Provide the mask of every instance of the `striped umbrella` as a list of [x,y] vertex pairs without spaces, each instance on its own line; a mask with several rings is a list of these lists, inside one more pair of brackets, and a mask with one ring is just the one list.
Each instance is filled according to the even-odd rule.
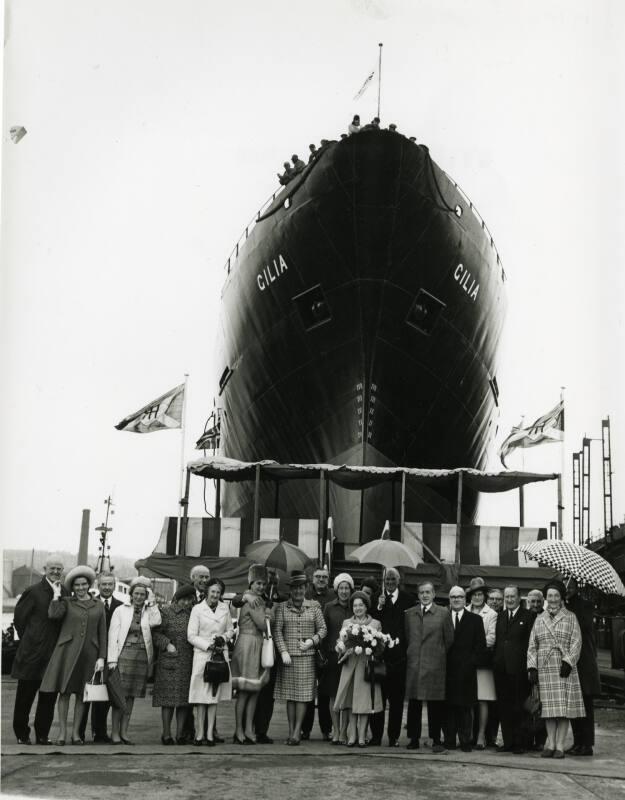
[[612,566],[602,556],[583,546],[560,540],[542,540],[523,545],[518,548],[518,552],[523,552],[528,558],[558,570],[565,577],[573,577],[581,586],[589,585],[607,594],[625,596],[625,586]]
[[312,559],[302,550],[296,546],[282,540],[267,539],[253,542],[244,549],[246,557],[257,563],[289,573],[295,570],[302,570],[307,566],[312,563]]

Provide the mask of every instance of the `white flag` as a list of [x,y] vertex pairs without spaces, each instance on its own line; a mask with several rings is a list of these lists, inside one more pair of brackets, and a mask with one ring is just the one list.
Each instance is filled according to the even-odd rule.
[[116,429],[140,433],[149,433],[159,430],[181,428],[184,397],[185,384],[183,383],[145,406],[138,411],[128,416],[116,425]]
[[367,77],[359,90],[354,97],[354,101],[360,99],[367,89],[373,80],[376,72],[374,68]]
[[519,447],[524,448],[533,447],[542,444],[556,442],[562,442],[564,438],[564,402],[560,401],[556,407],[536,420],[528,428],[514,427],[509,435],[500,446],[499,453],[502,464],[507,469],[505,459],[512,450]]

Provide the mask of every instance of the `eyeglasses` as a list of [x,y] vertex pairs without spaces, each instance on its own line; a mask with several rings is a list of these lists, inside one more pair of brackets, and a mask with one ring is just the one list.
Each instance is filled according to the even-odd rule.
[[464,599],[465,597],[465,595],[450,595],[450,599],[454,600],[457,599]]

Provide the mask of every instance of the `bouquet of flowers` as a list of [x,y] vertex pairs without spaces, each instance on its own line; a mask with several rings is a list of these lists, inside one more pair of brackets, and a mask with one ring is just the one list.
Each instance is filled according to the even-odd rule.
[[339,664],[352,652],[357,655],[363,655],[369,659],[380,660],[385,649],[394,647],[399,643],[399,639],[395,639],[388,634],[383,633],[366,624],[351,624],[341,630],[336,646],[336,650],[340,657]]

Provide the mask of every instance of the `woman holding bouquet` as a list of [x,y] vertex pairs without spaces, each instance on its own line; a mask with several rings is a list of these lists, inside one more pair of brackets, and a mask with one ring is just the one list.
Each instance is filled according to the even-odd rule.
[[349,725],[347,747],[354,747],[357,741],[359,747],[366,747],[365,737],[369,715],[383,710],[380,683],[365,681],[365,669],[367,662],[383,651],[384,641],[382,633],[378,639],[374,634],[381,631],[381,622],[372,618],[369,613],[370,604],[369,597],[361,591],[357,591],[352,594],[350,601],[352,616],[345,620],[336,646],[340,662],[343,666],[334,707],[335,711],[343,712],[350,710],[351,716]]
[[265,606],[263,595],[267,581],[267,570],[263,565],[255,564],[250,567],[248,574],[248,591],[257,597],[259,602],[253,606],[247,600],[240,609],[238,628],[239,632],[233,655],[232,672],[237,695],[235,707],[236,729],[233,739],[233,744],[246,745],[256,744],[253,727],[254,716],[260,691],[269,679],[269,670],[262,668],[261,661],[263,638],[267,628],[267,619],[271,620],[273,612]]
[[[215,746],[214,733],[217,705],[221,700],[230,700],[232,695],[232,680],[219,684],[215,693],[212,684],[204,681],[204,668],[218,647],[227,662],[228,658],[227,642],[233,639],[234,633],[233,623],[228,605],[221,601],[221,582],[215,578],[208,582],[206,599],[192,607],[187,632],[187,637],[194,650],[189,691],[189,703],[194,705],[195,730],[196,734],[195,745]],[[208,717],[206,740],[201,738],[207,713]]]

